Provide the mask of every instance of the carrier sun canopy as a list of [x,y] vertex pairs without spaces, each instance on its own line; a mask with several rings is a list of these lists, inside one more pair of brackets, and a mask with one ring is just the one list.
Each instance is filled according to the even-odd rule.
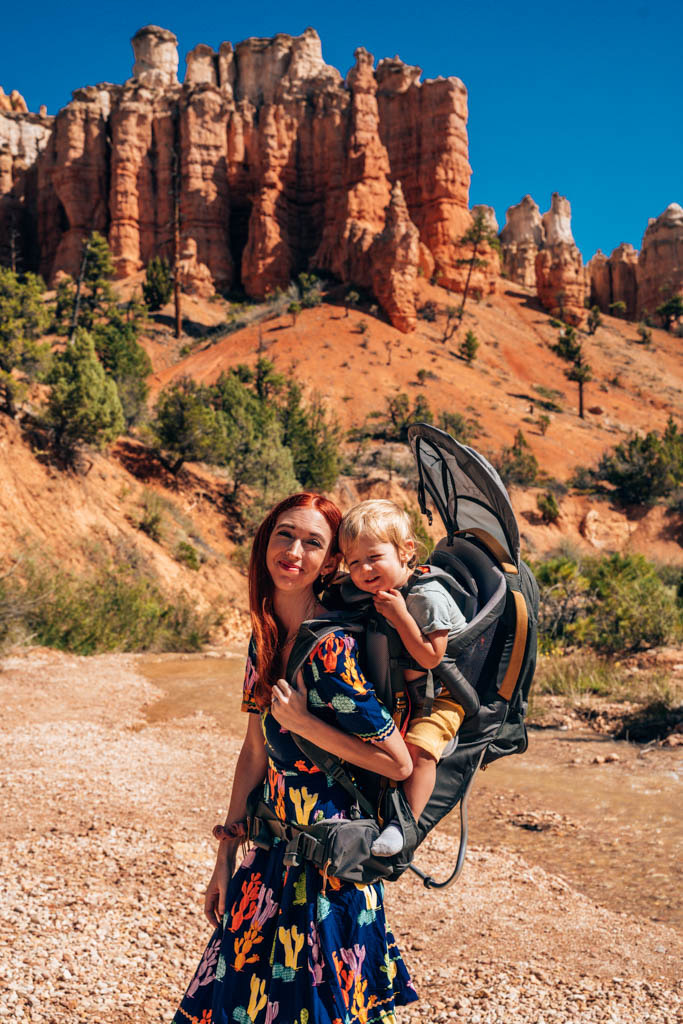
[[420,480],[419,495],[422,512],[426,511],[425,491],[429,494],[444,524],[450,542],[456,532],[477,529],[483,530],[492,535],[503,547],[519,570],[520,546],[519,532],[508,494],[498,473],[484,457],[473,449],[456,441],[444,431],[427,424],[416,424],[408,427],[408,439],[416,461]]

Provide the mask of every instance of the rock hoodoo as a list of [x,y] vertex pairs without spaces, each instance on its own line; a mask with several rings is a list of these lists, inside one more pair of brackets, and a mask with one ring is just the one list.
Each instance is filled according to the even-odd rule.
[[585,277],[583,263],[580,251],[574,242],[571,230],[571,209],[569,201],[557,193],[553,193],[550,210],[543,214],[544,246],[536,255],[535,264],[537,295],[544,307],[555,316],[559,316],[568,323],[579,324],[584,317]]
[[526,195],[518,204],[509,208],[506,215],[506,223],[500,235],[503,255],[503,268],[509,279],[528,288],[534,288],[536,283],[535,262],[537,254],[544,242],[544,230],[539,208],[530,195]]
[[664,302],[676,294],[683,294],[683,208],[677,203],[671,203],[658,218],[650,220],[643,237],[640,255],[637,268],[637,298],[638,314],[642,315],[644,311],[652,313]]
[[562,316],[567,322],[578,324],[584,315],[584,299],[586,288],[586,279],[581,255],[574,241],[571,229],[571,208],[569,200],[553,192],[550,209],[541,216],[539,208],[530,195],[525,196],[518,204],[509,208],[506,215],[506,223],[500,236],[502,247],[504,271],[510,280],[527,288],[535,288],[539,299],[545,308],[555,316]]
[[[171,255],[174,214],[180,212],[183,279],[203,291],[242,284],[249,295],[260,298],[306,269],[328,270],[346,282],[377,289],[393,323],[408,331],[415,318],[411,286],[418,265],[455,290],[462,290],[467,270],[458,261],[468,253],[456,243],[470,226],[466,88],[457,77],[420,82],[421,70],[395,57],[378,62],[362,48],[346,80],[323,60],[320,39],[312,28],[297,37],[286,35],[221,44],[217,52],[201,43],[188,53],[184,84],[178,82],[177,39],[169,30],[148,25],[133,36],[133,76],[123,85],[102,84],[76,90],[70,103],[50,123],[31,162],[36,185],[32,208],[34,263],[50,281],[60,271],[76,274],[84,238],[94,229],[107,234],[120,277],[139,271],[154,254]],[[482,253],[489,265],[473,273],[471,288],[481,293],[494,289],[498,255]],[[385,267],[385,281],[370,264]],[[6,171],[1,192],[8,193]]]
[[637,277],[638,253],[629,243],[622,243],[614,250],[608,259],[599,249],[595,254],[587,266],[591,305],[596,305],[605,313],[613,312],[613,303],[623,302],[625,307],[624,316],[628,319],[635,319],[637,312]]

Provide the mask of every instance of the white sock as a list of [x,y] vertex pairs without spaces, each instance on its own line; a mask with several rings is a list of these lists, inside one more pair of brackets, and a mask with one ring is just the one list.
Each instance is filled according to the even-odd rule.
[[371,853],[376,856],[385,857],[391,856],[398,853],[403,849],[404,843],[404,837],[400,828],[396,824],[391,824],[384,829],[373,843],[371,847]]

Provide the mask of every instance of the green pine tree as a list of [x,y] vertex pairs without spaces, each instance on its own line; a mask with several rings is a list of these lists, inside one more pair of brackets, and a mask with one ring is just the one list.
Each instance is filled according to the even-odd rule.
[[156,406],[154,417],[150,425],[153,436],[158,446],[157,454],[161,461],[176,476],[186,461],[203,461],[213,464],[224,464],[227,456],[227,442],[225,421],[223,415],[213,407],[211,391],[189,378],[183,378],[160,393]]
[[457,260],[458,264],[469,266],[462,301],[458,311],[460,322],[464,316],[465,306],[468,296],[472,274],[475,269],[483,269],[488,265],[488,261],[479,255],[485,247],[500,248],[500,244],[497,235],[487,224],[484,212],[480,209],[473,219],[473,223],[456,243],[461,246],[472,246],[471,256]]
[[114,440],[122,432],[124,425],[123,414],[115,383],[106,374],[96,354],[92,336],[79,327],[72,344],[56,356],[48,378],[50,389],[47,406],[47,421],[53,432],[56,450],[70,462],[80,443],[102,448]]
[[49,346],[36,340],[47,331],[50,318],[42,299],[45,283],[33,274],[26,274],[22,279],[10,269],[0,267],[0,409],[13,418],[17,413],[19,403],[26,394],[28,382],[38,376],[45,368],[49,359]]
[[142,289],[144,301],[150,311],[157,311],[169,301],[173,292],[173,276],[168,260],[164,257],[154,257],[146,267],[146,279],[142,285]]

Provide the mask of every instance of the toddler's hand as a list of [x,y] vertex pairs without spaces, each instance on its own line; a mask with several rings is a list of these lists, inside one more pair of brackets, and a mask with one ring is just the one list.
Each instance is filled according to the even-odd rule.
[[377,611],[384,616],[391,625],[398,628],[405,619],[409,615],[405,601],[399,590],[394,588],[384,591],[380,591],[374,595],[373,602]]

